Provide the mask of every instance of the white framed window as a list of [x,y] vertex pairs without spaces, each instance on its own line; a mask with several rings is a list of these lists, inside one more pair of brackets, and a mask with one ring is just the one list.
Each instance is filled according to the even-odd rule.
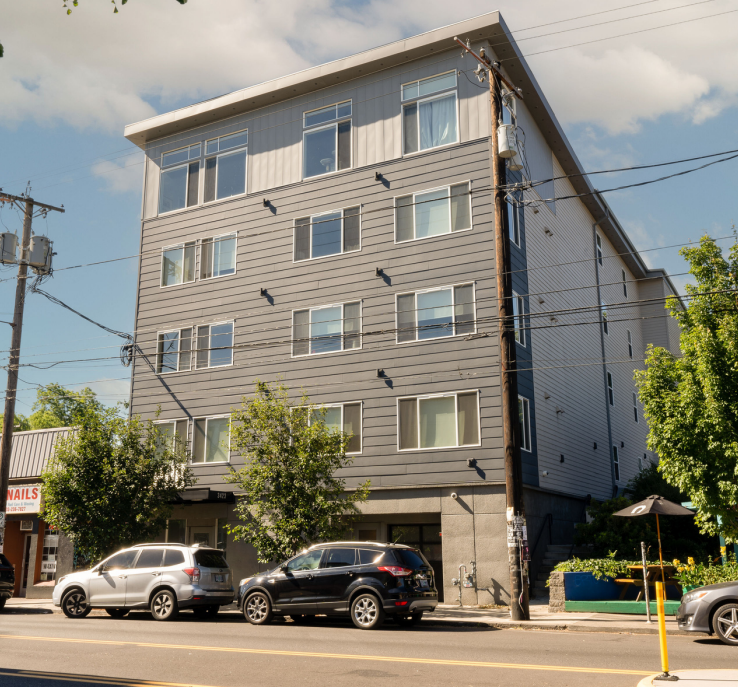
[[637,424],[639,421],[638,404],[637,399],[637,395],[634,391],[632,395],[633,401],[633,405],[634,419]]
[[603,256],[602,241],[600,235],[596,233],[596,257],[599,264],[601,267],[603,264]]
[[470,181],[457,184],[424,191],[395,198],[395,242],[397,243],[447,234],[472,228]]
[[622,276],[623,295],[627,298],[628,297],[628,293],[627,278],[625,270],[623,270],[625,269],[621,270]]
[[159,199],[159,215],[199,204],[199,182],[200,160],[202,145],[199,143],[164,153],[161,157]]
[[361,348],[361,305],[359,301],[293,311],[293,334],[292,353],[293,357],[337,352]]
[[193,419],[192,455],[191,463],[219,463],[230,462],[230,416],[225,415]]
[[294,253],[293,258],[295,262],[361,250],[360,206],[349,208],[321,213],[306,217],[296,219],[294,226]]
[[[348,402],[339,404],[330,404],[319,406],[324,412],[323,421],[329,430],[336,431],[341,431],[351,436],[345,454],[360,454],[362,450],[362,402]],[[310,418],[311,424],[314,420],[314,416],[311,412]]]
[[206,141],[205,146],[205,170],[204,199],[206,203],[247,193],[246,191],[248,130],[238,132]]
[[614,397],[613,380],[612,375],[609,371],[606,373],[607,381],[608,398],[610,406],[614,406]]
[[518,396],[519,423],[520,427],[521,449],[527,452],[532,452],[532,439],[530,413],[530,406],[529,399],[522,396]]
[[157,374],[163,374],[190,370],[192,361],[192,349],[193,327],[187,327],[158,333],[157,350]]
[[507,223],[509,239],[516,247],[521,247],[520,218],[521,209],[517,204],[511,203],[507,203]]
[[163,247],[162,252],[161,277],[160,287],[166,287],[195,281],[196,266],[195,268],[197,247],[195,241],[192,241],[171,246]]
[[632,359],[633,357],[633,347],[632,334],[630,330],[627,330],[627,334],[628,350],[629,358]]
[[607,307],[604,301],[601,301],[600,307],[601,311],[601,318],[604,334],[609,335],[608,318],[608,314]]
[[230,321],[196,326],[196,340],[195,363],[196,369],[202,369],[233,365],[233,359],[234,321]]
[[515,337],[516,342],[525,347],[526,343],[525,316],[525,301],[523,297],[514,292],[512,294],[512,302],[513,318]]
[[200,279],[208,279],[236,274],[237,234],[232,233],[201,239]]
[[[403,154],[410,154],[443,146],[458,143],[458,112],[456,71],[446,73],[402,85],[402,120]],[[439,93],[430,97],[423,97],[435,93]]]
[[303,113],[303,178],[309,178],[351,168],[352,163],[351,134],[352,101],[349,100]]
[[613,445],[612,449],[613,453],[613,461],[615,480],[620,482],[620,476],[619,455],[619,451],[617,446]]
[[400,451],[409,450],[451,448],[480,445],[480,426],[478,390],[450,393],[398,398],[398,447]]
[[445,337],[467,335],[475,332],[475,296],[473,283],[464,284],[421,290],[412,293],[398,294],[396,298],[396,313],[397,343],[401,343]]
[[172,450],[175,446],[175,437],[179,439],[184,446],[188,445],[188,419],[177,419],[173,420],[157,421],[154,423],[162,434],[161,439],[164,446],[168,443]]

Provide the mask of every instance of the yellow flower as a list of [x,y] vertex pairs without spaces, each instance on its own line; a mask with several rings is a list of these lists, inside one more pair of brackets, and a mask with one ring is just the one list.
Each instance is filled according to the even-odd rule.
[[687,562],[689,566],[695,566],[695,561],[693,557],[688,557]]
[[679,566],[681,563],[679,559],[675,558],[672,562],[674,566]]

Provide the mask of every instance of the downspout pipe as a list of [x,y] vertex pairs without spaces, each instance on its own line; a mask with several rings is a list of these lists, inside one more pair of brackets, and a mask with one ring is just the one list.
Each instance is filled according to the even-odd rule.
[[[607,381],[607,375],[606,352],[604,328],[602,321],[600,321],[600,339],[603,377],[608,437],[608,453],[610,462],[612,490],[612,497],[616,495],[618,488],[615,476],[615,469],[613,455],[612,424]],[[597,254],[597,228],[604,222],[609,220],[610,213],[609,208],[606,204],[605,207],[606,213],[604,217],[593,223],[592,228],[593,252],[595,269],[596,287],[597,306],[600,313],[602,306],[600,272],[599,268],[600,266]]]

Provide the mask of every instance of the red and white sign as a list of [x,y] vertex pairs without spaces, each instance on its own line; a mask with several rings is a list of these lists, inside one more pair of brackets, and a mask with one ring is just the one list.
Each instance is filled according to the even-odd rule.
[[33,513],[38,513],[40,509],[41,497],[41,485],[36,484],[34,485],[24,485],[10,486],[8,489],[6,514]]

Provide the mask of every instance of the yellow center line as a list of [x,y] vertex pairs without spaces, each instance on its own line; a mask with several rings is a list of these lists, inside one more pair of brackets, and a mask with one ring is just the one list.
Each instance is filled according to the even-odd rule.
[[140,680],[135,680],[123,678],[99,677],[91,675],[82,675],[58,673],[50,673],[38,671],[24,670],[16,670],[10,671],[0,669],[0,676],[19,677],[72,682],[77,683],[88,683],[100,685],[111,685],[125,687],[212,687],[204,685],[196,685],[193,683],[178,683]]
[[627,670],[614,668],[599,668],[530,664],[472,661],[441,659],[364,655],[295,651],[190,645],[101,640],[45,637],[1,634],[0,639],[24,641],[38,641],[136,647],[249,654],[262,655],[322,658],[385,662],[412,663],[416,664],[479,667],[486,668],[497,668],[603,674],[639,675],[643,676],[652,675],[652,671]]

